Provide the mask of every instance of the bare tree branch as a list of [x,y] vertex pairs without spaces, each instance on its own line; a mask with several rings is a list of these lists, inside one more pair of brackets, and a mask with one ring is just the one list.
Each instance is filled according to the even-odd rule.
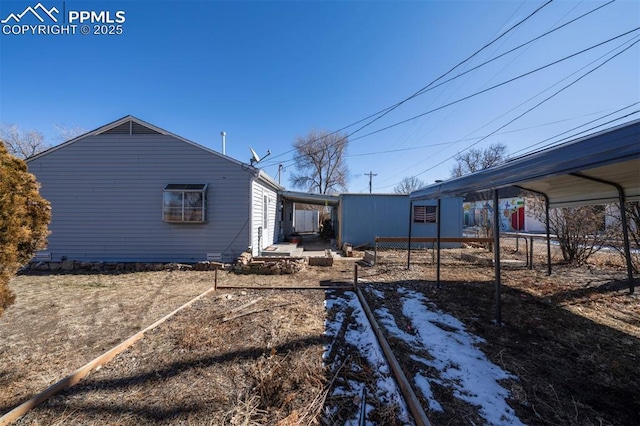
[[324,131],[311,130],[305,137],[298,137],[294,143],[294,147],[296,151],[295,164],[296,172],[292,174],[290,181],[294,187],[305,189],[309,191],[325,194],[341,190],[346,190],[347,184],[348,169],[345,160],[345,156],[348,140],[346,136],[338,133],[334,134]]
[[12,155],[21,159],[25,159],[45,150],[50,147],[45,143],[43,134],[35,130],[23,131],[16,125],[3,124],[0,128],[0,139],[4,144],[8,152]]
[[495,143],[484,149],[472,149],[460,154],[455,157],[456,163],[451,170],[451,177],[460,177],[464,175],[472,173],[492,167],[505,161],[507,157],[507,146],[501,143]]
[[410,177],[405,177],[399,184],[394,187],[394,192],[397,194],[409,194],[414,191],[424,186],[424,182],[414,176]]
[[[566,207],[550,209],[549,228],[557,237],[564,261],[580,265],[584,264],[595,253],[611,242],[615,231],[614,228],[605,226],[606,208],[602,205],[592,205],[588,206]],[[546,224],[546,217],[542,198],[537,198],[532,205],[534,215],[542,222]]]
[[55,124],[53,126],[56,130],[58,134],[57,138],[58,142],[62,143],[75,138],[87,132],[87,129],[79,126],[69,127],[65,125],[59,124]]

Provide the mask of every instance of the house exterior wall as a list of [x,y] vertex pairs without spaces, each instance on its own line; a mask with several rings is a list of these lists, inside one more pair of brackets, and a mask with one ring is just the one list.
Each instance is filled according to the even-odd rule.
[[[353,245],[374,244],[376,236],[385,237],[408,237],[410,202],[408,195],[382,194],[342,194],[340,200],[338,219],[339,224],[338,239],[339,244],[348,243]],[[442,237],[462,237],[462,198],[448,198],[442,200],[442,220],[441,233]],[[430,223],[412,223],[412,237],[435,237],[437,232],[437,225]],[[427,200],[414,203],[416,205],[437,205],[437,200]]]
[[[258,181],[252,181],[252,208],[251,223],[252,235],[251,244],[253,256],[258,256],[262,250],[274,243],[277,239],[278,230],[276,224],[276,216],[278,200],[278,195],[274,190]],[[267,226],[265,228],[265,218]]]
[[[41,193],[52,205],[51,233],[47,250],[54,260],[66,259],[86,261],[143,262],[190,262],[206,260],[208,253],[219,253],[224,261],[232,261],[250,244],[250,193],[252,174],[233,161],[170,136],[138,134],[132,135],[104,134],[84,138],[28,161],[29,170],[41,184]],[[164,223],[162,216],[163,189],[168,184],[207,184],[207,222],[199,224]]]

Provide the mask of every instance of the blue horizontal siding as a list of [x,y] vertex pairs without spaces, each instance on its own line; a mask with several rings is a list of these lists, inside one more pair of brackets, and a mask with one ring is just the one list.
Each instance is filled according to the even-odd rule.
[[[373,245],[376,236],[385,237],[408,237],[410,203],[409,196],[405,195],[369,194],[342,194],[340,198],[340,242],[355,245],[368,244]],[[448,198],[442,200],[441,233],[443,237],[462,237],[463,211],[461,198]],[[435,237],[437,232],[437,225],[430,223],[412,223],[412,237]],[[426,200],[413,203],[417,205],[437,205],[437,200]]]
[[[47,249],[55,259],[63,258],[86,261],[176,261],[185,262],[205,260],[207,253],[223,253],[226,262],[233,259],[249,246],[249,229],[248,216],[250,204],[251,173],[235,162],[172,137],[161,135],[101,135],[88,137],[32,160],[27,164],[42,185],[41,193],[52,205],[51,233]],[[201,224],[175,224],[162,222],[162,189],[169,183],[208,183],[208,222]]]

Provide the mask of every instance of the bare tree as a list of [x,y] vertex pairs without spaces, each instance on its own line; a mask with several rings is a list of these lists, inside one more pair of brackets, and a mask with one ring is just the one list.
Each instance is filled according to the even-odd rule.
[[[495,143],[484,149],[478,149],[474,148],[459,154],[455,157],[456,163],[451,170],[451,177],[454,178],[486,169],[499,164],[505,161],[507,157],[507,146],[501,143]],[[479,230],[480,235],[484,237],[493,237],[493,226],[499,226],[499,224],[492,224],[493,220],[489,217],[489,210],[485,209],[482,213],[484,219]],[[489,202],[492,198],[491,191],[483,191],[478,193],[480,200]],[[488,249],[491,249],[491,244]]]
[[35,130],[22,131],[17,125],[13,124],[12,125],[4,124],[0,128],[0,137],[6,148],[9,153],[19,158],[25,159],[45,150],[49,148],[49,145],[45,143],[45,140],[43,134]]
[[60,143],[65,142],[83,134],[87,132],[85,128],[78,126],[73,127],[69,127],[65,125],[57,124],[53,126],[56,130],[58,134],[57,138]]
[[424,182],[414,176],[409,177],[405,177],[399,184],[394,187],[394,192],[397,194],[409,194],[414,191],[424,186],[425,186]]
[[495,143],[484,149],[476,149],[474,148],[459,154],[455,157],[456,163],[451,170],[451,177],[460,177],[464,175],[472,173],[492,167],[505,161],[508,153],[506,145],[499,143]]
[[[566,207],[550,209],[549,214],[549,229],[551,233],[556,235],[565,262],[580,265],[586,263],[588,259],[606,245],[610,244],[615,233],[616,227],[609,227],[605,226],[606,210],[604,205],[590,205],[588,206]],[[546,225],[546,218],[543,199],[537,198],[532,204],[534,214],[540,221]]]
[[322,130],[313,130],[303,137],[298,137],[294,143],[294,147],[296,152],[295,163],[296,172],[292,174],[290,180],[293,186],[318,193],[324,194],[347,189],[348,168],[344,158],[348,144],[347,136],[339,133],[332,133]]

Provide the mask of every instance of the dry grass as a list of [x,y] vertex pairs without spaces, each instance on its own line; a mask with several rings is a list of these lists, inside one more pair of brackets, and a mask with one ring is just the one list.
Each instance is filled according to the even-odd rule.
[[[323,292],[277,292],[257,303],[269,309],[236,320],[221,322],[221,318],[231,310],[257,298],[257,293],[234,291],[225,294],[203,299],[152,331],[140,342],[77,386],[53,398],[23,418],[22,424],[46,424],[57,419],[61,413],[73,408],[73,422],[77,424],[113,424],[132,425],[165,423],[220,424],[274,424],[297,415],[324,387],[324,370],[322,366],[323,337],[322,304]],[[274,307],[286,300],[290,303],[287,307]]]
[[[640,424],[640,370],[638,366],[640,347],[640,294],[630,294],[625,271],[616,254],[602,253],[595,256],[587,266],[579,268],[555,264],[552,276],[546,276],[546,269],[503,269],[502,274],[502,326],[495,325],[495,292],[493,268],[461,263],[443,268],[441,289],[435,287],[435,267],[423,263],[406,270],[406,253],[385,253],[386,262],[360,274],[387,296],[382,304],[393,313],[398,323],[402,325],[403,317],[394,298],[394,287],[400,285],[422,292],[441,309],[463,321],[469,330],[487,341],[482,349],[493,362],[517,376],[520,380],[503,383],[512,391],[511,404],[525,424],[591,425],[612,424],[617,425]],[[433,391],[446,413],[428,413],[431,420],[437,424],[478,422],[472,407],[463,407],[441,387],[434,386]],[[398,352],[405,371],[417,371],[422,367],[409,359],[412,348],[398,347]],[[445,253],[451,263],[457,258],[450,253]],[[540,258],[536,264],[543,265]]]
[[[4,413],[127,338],[213,286],[214,272],[175,271],[171,272],[145,272],[126,274],[78,274],[22,275],[14,278],[10,284],[17,297],[15,302],[0,319],[0,413]],[[333,279],[346,279],[353,273],[351,264],[343,264],[333,268],[310,268],[295,275],[273,276],[239,275],[220,271],[218,275],[218,285],[270,286],[274,284],[288,286],[316,286]]]
[[[322,424],[322,410],[327,404],[340,407],[333,419],[350,419],[359,402],[330,396],[334,386],[352,381],[374,385],[366,362],[348,345],[333,345],[328,359],[338,360],[335,371],[326,371],[322,364],[324,320],[324,291],[221,290],[172,318],[79,385],[53,399],[21,420],[21,424],[127,424],[248,425],[255,424],[294,425]],[[520,378],[504,384],[512,391],[511,403],[525,424],[640,424],[640,371],[637,366],[640,349],[640,303],[619,280],[625,273],[613,259],[602,256],[585,268],[555,267],[554,275],[547,277],[543,270],[503,270],[503,326],[494,325],[493,269],[462,263],[456,253],[452,267],[442,269],[443,288],[434,288],[435,267],[424,264],[405,270],[406,253],[398,252],[395,261],[384,262],[372,268],[360,268],[360,277],[382,291],[392,291],[398,284],[422,292],[441,309],[463,320],[470,332],[486,338],[485,353],[494,362]],[[213,273],[176,271],[110,275],[70,275],[20,276],[11,281],[18,300],[0,320],[0,412],[4,412],[212,286]],[[220,285],[281,286],[317,285],[349,280],[354,276],[352,263],[338,260],[333,268],[311,268],[292,276],[219,275]],[[448,414],[427,413],[436,424],[481,423],[474,409],[434,386]],[[379,403],[368,418],[381,424],[397,424],[397,408]],[[401,324],[405,321],[392,296],[383,302]],[[399,356],[406,372],[417,371],[408,356]],[[398,348],[407,355],[412,348]]]
[[56,381],[210,287],[212,283],[211,276],[204,273],[157,272],[121,275],[62,275],[20,276],[11,280],[11,286],[17,296],[16,303],[8,309],[0,319],[0,356],[3,361],[0,365],[0,412],[4,412],[13,406]]

